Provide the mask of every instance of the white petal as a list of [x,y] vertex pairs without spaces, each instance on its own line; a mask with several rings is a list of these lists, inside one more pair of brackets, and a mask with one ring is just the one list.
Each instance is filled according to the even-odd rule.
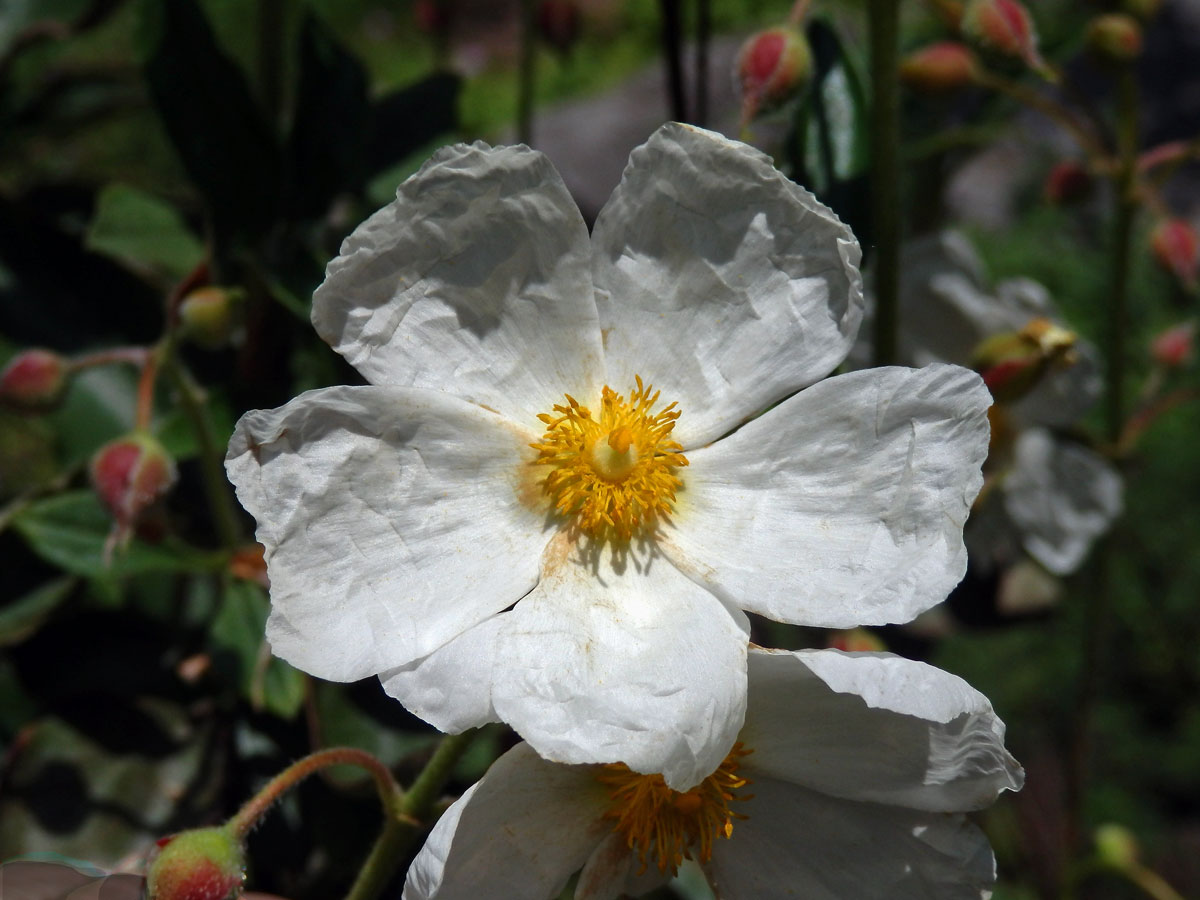
[[1004,725],[994,713],[988,700],[958,677],[924,664],[885,654],[847,654],[832,650],[789,652],[755,650],[749,659],[749,705],[740,740],[755,751],[746,759],[745,768],[835,796],[947,812],[974,810],[990,805],[1002,789],[1020,789],[1024,773],[1004,747]]
[[1122,509],[1123,483],[1115,468],[1102,457],[1086,447],[1060,439],[1043,429],[1028,429],[1018,438],[1013,466],[1003,484],[1005,509],[1021,531],[1025,549],[1055,575],[1065,575],[1075,570],[1083,561],[1092,542],[1106,531]]
[[573,900],[616,900],[622,896],[639,897],[665,884],[670,878],[653,865],[643,869],[643,864],[628,848],[627,837],[614,831],[596,848],[581,872]]
[[608,555],[594,567],[576,559],[577,551],[568,549],[564,534],[548,547],[541,583],[509,613],[500,638],[493,701],[497,713],[548,759],[569,763],[623,762],[636,771],[662,773],[669,786],[685,791],[715,770],[732,746],[743,719],[748,624],[743,614],[728,611],[716,598],[683,576],[661,557],[617,571]]
[[459,733],[499,719],[491,701],[497,637],[503,624],[503,615],[496,615],[465,631],[431,654],[379,675],[386,693],[400,701],[409,710],[444,733]]
[[690,126],[669,123],[633,153],[620,185],[599,216],[594,229],[594,272],[609,382],[616,391],[628,390],[636,373],[662,391],[665,402],[677,401],[683,413],[674,432],[686,449],[709,442],[757,411],[825,375],[845,358],[863,315],[859,246],[848,228],[810,194],[781,175],[760,151]]
[[563,401],[564,392],[587,396],[599,393],[602,359],[590,267],[590,244],[584,222],[555,169],[542,154],[523,147],[490,148],[477,144],[442,148],[418,173],[398,187],[397,200],[368,219],[347,238],[314,296],[312,316],[317,331],[372,382],[441,389],[496,410],[529,427],[537,427],[536,415]]
[[470,626],[516,601],[536,583],[539,557],[548,537],[543,533],[544,511],[537,508],[528,434],[497,415],[440,392],[369,386],[331,388],[304,394],[279,409],[251,411],[240,419],[230,445],[226,469],[242,503],[258,520],[257,538],[266,546],[273,606],[266,630],[274,652],[305,671],[332,680],[352,680],[381,672],[428,654]]
[[736,807],[749,818],[736,823],[730,840],[716,840],[711,868],[721,900],[772,900],[785,897],[802,897],[806,900],[982,900],[988,896],[995,876],[993,855],[983,834],[963,817],[831,798],[794,785],[764,777],[754,781],[754,798]]
[[939,365],[923,369],[883,368],[837,376],[810,387],[714,445],[692,453],[672,521],[659,540],[664,552],[683,570],[731,603],[780,621],[834,627],[906,621],[941,600],[962,577],[967,559],[961,533],[972,501],[982,484],[980,468],[987,451],[989,394],[977,375],[959,367]]
[[557,897],[571,875],[581,868],[612,827],[601,818],[607,801],[606,791],[588,768],[563,766],[541,760],[529,746],[521,743],[498,759],[481,780],[443,814],[407,872],[403,900],[548,900]]

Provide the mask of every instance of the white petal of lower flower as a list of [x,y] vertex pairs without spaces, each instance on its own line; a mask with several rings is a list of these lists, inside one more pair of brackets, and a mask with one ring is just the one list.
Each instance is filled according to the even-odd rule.
[[542,760],[527,744],[519,744],[497,760],[483,777],[441,817],[407,873],[403,900],[546,900],[557,897],[571,875],[580,869],[612,828],[602,817],[607,797],[591,769],[562,766]]
[[661,772],[669,786],[684,791],[712,772],[729,751],[744,716],[748,624],[741,612],[727,610],[714,596],[687,579],[660,557],[616,571],[606,553],[596,567],[577,561],[563,534],[548,547],[541,583],[504,618],[492,698],[498,715],[547,758],[566,763],[623,762],[637,772]]
[[995,878],[993,857],[984,834],[960,815],[927,812],[829,797],[767,776],[753,777],[749,761],[745,773],[753,778],[753,798],[737,806],[748,818],[735,824],[732,839],[715,842],[710,870],[721,900],[771,900],[800,896],[807,900],[984,900]]
[[653,864],[644,869],[635,854],[631,853],[625,836],[615,831],[599,844],[580,873],[573,900],[617,900],[622,896],[639,897],[665,884],[670,879]]
[[521,497],[536,497],[536,485],[516,485],[533,453],[527,445],[532,436],[499,416],[440,392],[364,386],[331,388],[305,393],[279,409],[248,412],[237,425],[225,467],[242,503],[259,521],[257,537],[265,545],[273,608],[266,629],[273,651],[307,673],[335,680],[353,680],[388,670],[430,653],[461,632],[516,601],[537,582],[537,562],[546,543],[543,508]]
[[410,711],[443,732],[458,733],[497,720],[491,697],[497,638],[503,625],[503,615],[496,615],[465,631],[428,656],[380,674],[380,680],[386,693],[398,700]]
[[639,374],[683,410],[675,435],[687,449],[711,441],[757,411],[828,373],[844,358],[859,327],[863,304],[857,240],[832,212],[774,168],[769,158],[751,147],[690,126],[675,124],[660,128],[647,143],[633,153],[621,183],[596,221],[594,271],[609,384],[625,386]]
[[1059,439],[1044,429],[1029,429],[1021,434],[1016,445],[1014,462],[1003,483],[1003,497],[1005,510],[1021,531],[1025,549],[1055,575],[1066,575],[1075,570],[1083,561],[1093,541],[1107,531],[1122,509],[1123,484],[1120,475],[1110,463],[1087,447]]
[[833,377],[807,389],[712,446],[692,453],[671,525],[661,531],[660,547],[681,569],[731,603],[779,621],[833,627],[903,622],[942,600],[965,572],[966,558],[961,529],[983,480],[979,470],[987,452],[989,395],[978,376],[960,367],[939,365],[922,369],[884,368]]
[[599,392],[603,376],[599,331],[590,270],[590,242],[582,217],[554,168],[542,154],[523,147],[490,148],[479,144],[444,147],[413,177],[402,184],[393,203],[371,216],[347,238],[313,298],[313,321],[318,333],[375,384],[411,385],[443,390],[496,410],[529,427],[567,392],[589,396]]
[[832,650],[790,652],[754,650],[749,657],[750,700],[740,740],[755,751],[746,759],[746,768],[839,797],[901,805],[929,811],[962,811],[989,806],[1002,789],[1019,790],[1024,773],[1003,746],[1004,728],[985,697],[957,677],[927,665],[891,655],[847,654]]

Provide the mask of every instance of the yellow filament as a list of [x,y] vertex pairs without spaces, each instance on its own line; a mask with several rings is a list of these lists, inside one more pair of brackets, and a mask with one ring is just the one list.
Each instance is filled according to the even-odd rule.
[[627,846],[635,853],[642,865],[639,875],[653,862],[663,873],[675,874],[684,858],[707,862],[711,859],[714,839],[732,837],[734,819],[748,818],[731,810],[730,803],[749,800],[754,795],[734,795],[751,781],[737,774],[741,758],[752,752],[739,741],[715,772],[687,792],[678,792],[667,787],[661,775],[636,774],[623,764],[606,764],[596,778],[610,789],[610,803],[604,818],[615,820],[614,830],[625,837]]
[[539,452],[535,464],[551,467],[541,484],[560,515],[575,516],[579,528],[589,536],[627,540],[644,529],[653,528],[658,518],[672,512],[676,492],[683,484],[675,470],[688,465],[681,446],[670,437],[680,413],[674,402],[653,413],[660,395],[635,375],[636,386],[627,399],[607,386],[603,388],[599,416],[567,394],[566,403],[538,416],[547,429],[541,440],[530,445]]

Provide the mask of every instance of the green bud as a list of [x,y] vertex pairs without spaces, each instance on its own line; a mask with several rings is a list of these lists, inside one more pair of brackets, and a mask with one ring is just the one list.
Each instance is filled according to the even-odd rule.
[[243,848],[230,829],[223,827],[212,827],[183,832],[160,842],[160,850],[150,865],[147,875],[147,900],[234,900],[241,896],[245,875],[245,860]]

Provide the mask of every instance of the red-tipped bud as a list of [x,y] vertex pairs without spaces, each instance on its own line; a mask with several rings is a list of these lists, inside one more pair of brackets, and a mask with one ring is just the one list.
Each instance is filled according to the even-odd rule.
[[1074,360],[1075,334],[1043,318],[1035,318],[1019,331],[997,334],[983,341],[975,350],[972,362],[975,370],[979,372],[997,403],[1012,403],[1027,395],[1054,365],[1070,365]]
[[1154,338],[1151,344],[1151,356],[1156,363],[1168,369],[1178,369],[1190,362],[1194,354],[1196,324],[1193,320],[1172,327],[1162,332]]
[[0,374],[0,404],[28,412],[44,411],[54,408],[61,400],[65,393],[69,378],[70,366],[67,360],[54,352],[42,349],[32,349],[17,354]]
[[147,900],[233,900],[241,896],[245,869],[244,849],[227,828],[205,828],[180,833],[160,844],[161,848],[151,863],[147,875]]
[[238,307],[242,296],[240,291],[214,286],[207,286],[194,290],[185,296],[179,306],[179,321],[182,334],[197,344],[208,349],[219,349],[229,343],[235,331],[238,318]]
[[1189,289],[1194,289],[1197,283],[1198,265],[1200,261],[1200,241],[1195,230],[1189,222],[1181,219],[1164,219],[1156,225],[1151,235],[1151,248],[1153,256],[1160,266],[1172,274]]
[[1081,201],[1090,196],[1094,186],[1093,178],[1086,168],[1077,161],[1064,161],[1055,165],[1048,174],[1044,188],[1045,197],[1048,202],[1057,205],[1070,205]]
[[1043,64],[1037,48],[1037,38],[1032,19],[1024,6],[1016,0],[970,0],[964,11],[962,22],[962,33],[980,48],[1000,56],[1022,60],[1032,68],[1041,68]]
[[777,107],[800,94],[808,84],[812,68],[811,52],[804,34],[797,27],[781,26],[762,31],[749,38],[739,50],[736,65],[736,75],[742,100],[742,123],[746,124],[759,114]]
[[537,23],[538,33],[541,39],[561,55],[566,56],[578,40],[581,32],[581,18],[577,3],[572,0],[541,0],[537,9]]
[[827,643],[828,648],[846,651],[884,652],[887,648],[882,640],[873,633],[862,628],[833,632],[828,636]]
[[116,527],[113,536],[114,543],[127,540],[141,516],[154,502],[168,491],[176,480],[176,469],[173,461],[159,442],[145,432],[133,432],[100,448],[93,457],[90,466],[92,484],[100,498],[114,516]]
[[1097,57],[1106,62],[1123,64],[1135,59],[1141,54],[1143,42],[1141,25],[1131,16],[1120,13],[1111,13],[1095,17],[1087,26],[1085,42],[1089,50]]
[[942,93],[961,88],[974,81],[976,62],[974,55],[965,45],[955,42],[940,42],[925,47],[908,56],[900,65],[900,78],[910,88],[921,93]]

